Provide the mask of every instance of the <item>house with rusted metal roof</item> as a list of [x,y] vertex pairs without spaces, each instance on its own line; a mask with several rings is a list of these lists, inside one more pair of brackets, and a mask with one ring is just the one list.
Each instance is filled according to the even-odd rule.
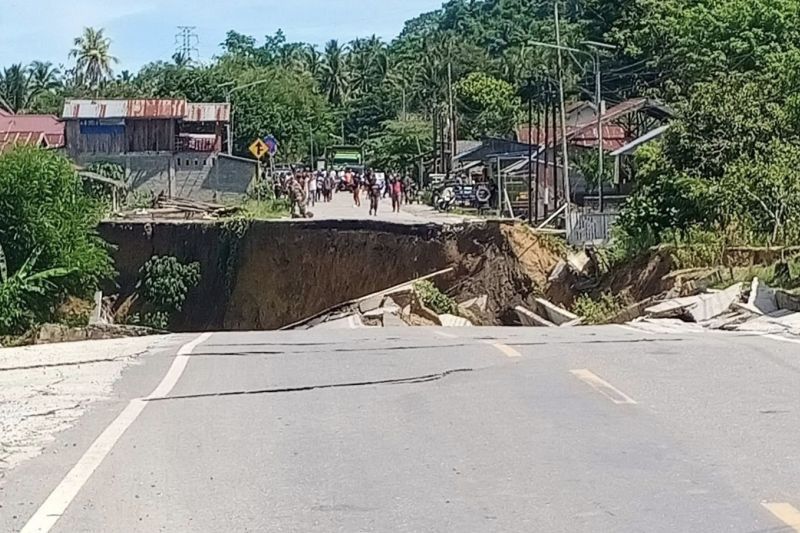
[[62,148],[65,142],[64,125],[55,115],[16,115],[6,111],[0,114],[0,153],[8,150],[12,147],[19,144],[35,146],[50,149]]
[[225,141],[225,126],[230,122],[230,103],[189,103],[184,100],[160,99],[130,99],[126,100],[69,100],[65,102],[62,118],[66,125],[66,141],[68,153],[73,156],[84,154],[103,154],[201,152],[212,153],[220,152]]
[[66,100],[61,118],[65,124],[66,150],[70,157],[82,166],[95,162],[115,163],[124,167],[128,184],[134,190],[148,190],[155,194],[201,200],[217,200],[245,195],[259,168],[255,161],[227,156],[222,152],[227,142],[226,132],[231,116],[230,103],[191,103],[181,99],[140,99],[106,100]]

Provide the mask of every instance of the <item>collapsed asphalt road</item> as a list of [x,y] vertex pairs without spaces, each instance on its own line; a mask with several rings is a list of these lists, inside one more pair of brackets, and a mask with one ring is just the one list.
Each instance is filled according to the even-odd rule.
[[145,355],[142,364],[129,368],[115,389],[115,401],[98,402],[73,428],[58,435],[42,455],[11,470],[0,482],[0,530],[5,531],[347,531],[670,531],[800,531],[800,404],[800,343],[795,339],[720,333],[650,332],[620,327],[554,329],[533,328],[405,329],[231,333],[173,338],[174,348]]

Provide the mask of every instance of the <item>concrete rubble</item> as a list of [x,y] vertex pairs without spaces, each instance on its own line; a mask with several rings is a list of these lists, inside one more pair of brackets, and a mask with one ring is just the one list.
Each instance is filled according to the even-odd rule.
[[667,299],[657,302],[653,302],[642,310],[642,315],[630,323],[645,323],[652,325],[664,324],[674,328],[677,323],[693,323],[705,329],[711,329],[748,332],[800,334],[800,295],[783,290],[771,288],[755,277],[746,292],[744,283],[737,283],[723,290],[706,289],[698,294]]

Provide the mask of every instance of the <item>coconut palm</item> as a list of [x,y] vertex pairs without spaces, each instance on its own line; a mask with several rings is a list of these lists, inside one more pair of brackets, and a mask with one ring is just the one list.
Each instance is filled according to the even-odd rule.
[[28,73],[31,91],[36,95],[47,92],[53,92],[60,88],[62,84],[59,78],[61,73],[59,69],[54,67],[51,62],[34,61],[28,68]]
[[347,95],[349,82],[346,61],[346,48],[336,40],[330,40],[326,45],[324,50],[322,76],[322,88],[330,103],[337,107],[342,105]]
[[316,80],[320,82],[323,72],[323,56],[314,45],[308,45],[305,49],[302,55],[303,69]]
[[22,64],[15,64],[5,69],[0,74],[0,98],[9,111],[16,113],[21,113],[28,109],[33,96],[31,89],[30,76]]
[[76,70],[82,82],[90,87],[95,88],[112,75],[111,65],[118,62],[117,58],[110,54],[110,40],[104,34],[104,29],[85,28],[83,34],[74,40],[74,47],[70,52],[70,57],[76,58]]

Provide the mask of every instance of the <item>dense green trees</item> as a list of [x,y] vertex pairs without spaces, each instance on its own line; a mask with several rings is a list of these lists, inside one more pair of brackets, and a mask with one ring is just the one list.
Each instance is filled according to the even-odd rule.
[[0,156],[0,245],[3,250],[2,270],[4,279],[1,297],[9,307],[0,307],[0,335],[26,327],[29,321],[46,320],[63,297],[67,295],[90,296],[100,282],[112,274],[112,264],[105,244],[96,233],[95,228],[102,214],[101,206],[84,193],[81,181],[70,162],[64,157],[52,152],[30,147],[18,147]]
[[[537,41],[554,42],[553,0],[448,0],[442,8],[410,20],[397,38],[388,43],[375,36],[346,43],[333,40],[322,46],[287,41],[281,30],[262,39],[230,31],[221,45],[221,54],[209,64],[199,65],[180,59],[147,64],[139,73],[110,78],[111,50],[102,30],[89,30],[76,41],[75,68],[59,77],[49,66],[7,66],[0,80],[0,97],[16,109],[58,110],[59,100],[53,96],[180,97],[196,101],[222,101],[230,89],[269,76],[272,81],[235,93],[237,152],[244,153],[246,141],[269,132],[278,135],[284,147],[279,157],[292,162],[307,158],[312,144],[318,155],[327,144],[366,143],[378,164],[402,167],[433,147],[432,130],[448,120],[449,88],[453,84],[458,137],[511,136],[521,111],[520,89],[535,75],[556,76],[554,51],[536,45]],[[748,189],[732,186],[752,161],[751,180],[782,175],[784,162],[771,169],[763,154],[779,154],[785,162],[800,139],[800,2],[789,0],[560,0],[564,44],[580,48],[585,39],[604,41],[618,47],[603,58],[603,94],[611,104],[629,96],[659,97],[678,112],[678,118],[663,142],[644,151],[640,158],[641,180],[623,218],[622,229],[642,243],[656,242],[666,230],[721,226],[731,218],[717,207],[733,205],[721,192],[749,195]],[[593,88],[592,68],[583,56],[564,56],[567,99],[589,99]],[[739,216],[739,225],[750,224],[766,239],[767,224]]]

